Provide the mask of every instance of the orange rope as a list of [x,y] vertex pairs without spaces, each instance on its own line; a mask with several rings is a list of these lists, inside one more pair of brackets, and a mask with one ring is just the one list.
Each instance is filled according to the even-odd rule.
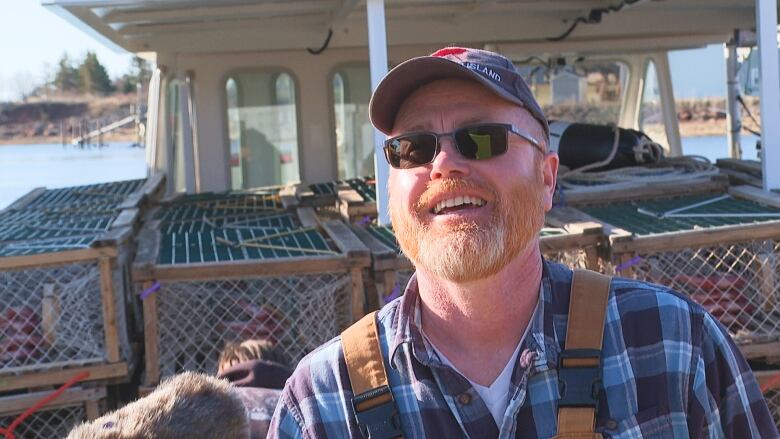
[[86,371],[74,376],[64,384],[50,394],[38,401],[15,419],[7,428],[0,428],[0,433],[4,434],[5,439],[15,439],[14,430],[28,417],[58,397],[69,388],[76,384],[76,383],[85,379],[90,375],[88,371]]
[[773,375],[770,379],[761,386],[761,390],[762,394],[773,388],[774,388],[775,384],[780,383],[780,373],[776,373],[778,374]]

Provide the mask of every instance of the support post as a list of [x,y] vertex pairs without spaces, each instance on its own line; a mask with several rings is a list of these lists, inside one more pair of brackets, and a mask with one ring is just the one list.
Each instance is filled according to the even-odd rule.
[[777,0],[756,0],[756,19],[760,60],[760,86],[761,130],[763,190],[768,191],[780,188],[780,172],[775,172],[780,166],[780,111],[780,66],[778,62],[777,23]]
[[739,93],[739,84],[737,76],[738,61],[737,58],[737,41],[731,40],[725,47],[727,82],[727,117],[726,121],[728,128],[728,139],[729,157],[735,159],[741,159],[742,153],[740,133],[741,129],[741,115],[739,106],[737,100]]
[[101,293],[103,316],[105,346],[106,358],[109,363],[115,363],[120,361],[119,331],[118,327],[116,305],[116,295],[113,287],[112,264],[112,260],[107,257],[100,257],[98,261],[100,276]]
[[185,192],[191,194],[196,192],[196,175],[192,126],[191,127],[190,104],[190,90],[185,77],[180,77],[179,84],[179,107],[182,112],[181,122],[182,126],[183,162],[185,178]]
[[662,52],[652,56],[655,63],[659,88],[662,111],[666,135],[671,157],[678,157],[682,155],[682,149],[672,84],[670,69],[667,52]]
[[[375,90],[381,80],[387,72],[388,63],[387,56],[387,48],[384,6],[384,0],[367,0],[367,17],[371,82],[372,91]],[[390,223],[388,209],[388,199],[387,184],[389,173],[389,169],[382,150],[385,136],[374,128],[374,155],[377,209],[377,220],[380,225],[386,225]]]

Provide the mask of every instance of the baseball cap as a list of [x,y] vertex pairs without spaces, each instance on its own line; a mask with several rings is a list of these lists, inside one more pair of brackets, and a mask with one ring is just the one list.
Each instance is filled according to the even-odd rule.
[[405,99],[420,86],[439,79],[454,78],[477,81],[502,98],[525,108],[543,126],[546,143],[549,139],[549,128],[547,120],[528,86],[511,61],[505,57],[493,52],[478,49],[458,47],[445,47],[427,56],[415,57],[400,64],[391,70],[382,80],[373,93],[369,106],[369,113],[372,124],[381,132],[389,134],[392,129],[398,110]]

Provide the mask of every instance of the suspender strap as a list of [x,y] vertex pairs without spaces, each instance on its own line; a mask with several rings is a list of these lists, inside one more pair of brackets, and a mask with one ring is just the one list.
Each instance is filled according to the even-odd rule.
[[558,412],[558,438],[601,438],[595,431],[595,416],[601,384],[602,371],[600,362],[605,316],[610,287],[611,278],[592,271],[584,270],[574,270],[570,298],[567,334],[565,342],[565,349],[561,354],[558,372],[561,395]]
[[376,323],[376,312],[371,312],[345,330],[341,335],[342,347],[353,393],[352,403],[358,425],[364,437],[372,439],[385,439],[402,438],[403,434],[401,430],[399,414],[389,386],[379,341]]

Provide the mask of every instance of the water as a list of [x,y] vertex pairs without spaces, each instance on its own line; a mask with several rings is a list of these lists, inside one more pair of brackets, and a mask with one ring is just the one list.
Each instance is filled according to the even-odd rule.
[[[684,154],[689,155],[698,155],[706,157],[714,163],[717,158],[729,157],[727,136],[698,136],[696,137],[683,137],[681,140]],[[751,134],[745,135],[744,133],[741,137],[741,144],[743,153],[741,158],[746,159],[757,160],[757,151],[755,147],[758,137]]]
[[[22,145],[0,145],[0,210],[35,187],[43,186],[52,188],[140,178],[146,176],[145,153],[143,149],[130,147],[130,143],[113,143],[106,147],[81,149],[69,146],[64,148],[58,144]],[[729,157],[726,136],[702,136],[682,138],[684,153],[705,156],[714,162],[717,158]],[[755,144],[757,137],[752,135],[742,135],[743,159],[757,159]]]
[[146,176],[145,149],[130,146],[130,142],[110,143],[105,148],[89,148],[81,149],[71,146],[63,147],[57,144],[15,145],[0,145],[0,210],[34,188],[43,186],[53,188],[141,178]]

